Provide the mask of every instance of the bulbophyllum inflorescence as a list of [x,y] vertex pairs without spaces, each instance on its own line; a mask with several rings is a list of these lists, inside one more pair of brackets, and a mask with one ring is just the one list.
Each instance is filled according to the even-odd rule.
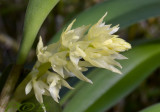
[[[82,80],[91,83],[93,82],[85,76],[84,76],[82,72],[87,71],[89,67],[95,67],[104,68],[109,70],[113,72],[121,74],[121,71],[116,67],[123,68],[116,60],[128,59],[119,53],[127,50],[131,48],[131,45],[116,35],[113,34],[118,31],[119,27],[118,25],[113,27],[110,25],[104,25],[106,24],[102,21],[107,14],[107,12],[97,23],[90,27],[90,25],[86,26],[84,25],[75,29],[72,29],[72,25],[74,24],[75,20],[71,23],[61,35],[60,40],[56,43],[51,44],[47,46],[43,45],[42,39],[40,36],[39,42],[37,48],[37,54],[38,60],[31,72],[32,78],[26,86],[25,91],[27,95],[33,88],[36,98],[39,103],[43,104],[43,95],[53,96],[52,97],[57,103],[59,98],[59,92],[62,86],[64,86],[70,89],[74,89],[67,83],[66,79],[69,77],[76,77]],[[40,73],[39,68],[42,64],[46,64],[46,62],[49,66],[44,73]],[[49,71],[48,68],[52,68],[53,72]],[[43,107],[45,111],[45,107]]]

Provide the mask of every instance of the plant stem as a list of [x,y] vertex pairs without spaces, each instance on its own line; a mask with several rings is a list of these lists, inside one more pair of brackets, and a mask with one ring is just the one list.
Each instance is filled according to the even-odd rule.
[[7,79],[7,80],[4,86],[0,95],[0,112],[5,112],[5,110],[9,101],[11,97],[17,82],[21,72],[22,65],[18,65],[17,64],[13,65],[13,66],[8,78]]

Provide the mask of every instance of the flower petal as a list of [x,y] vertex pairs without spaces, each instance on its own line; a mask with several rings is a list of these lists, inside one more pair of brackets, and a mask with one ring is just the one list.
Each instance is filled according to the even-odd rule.
[[74,89],[74,88],[70,86],[67,82],[68,81],[62,80],[61,82],[63,86],[64,86],[70,89]]
[[39,103],[42,104],[43,102],[42,94],[43,92],[36,81],[33,81],[33,87],[35,95],[36,98]]
[[58,103],[60,102],[58,101],[59,95],[59,91],[61,87],[58,85],[56,86],[50,86],[49,89],[51,95],[54,100]]
[[79,70],[75,69],[73,64],[70,62],[68,62],[67,67],[67,69],[71,72],[78,78],[81,80],[88,82],[92,84],[93,84],[93,82],[82,74]]
[[37,47],[37,54],[40,52],[43,47],[42,37],[40,35],[39,40]]
[[28,92],[29,94],[32,89],[32,81],[28,82],[28,83],[25,88],[25,93],[27,96]]

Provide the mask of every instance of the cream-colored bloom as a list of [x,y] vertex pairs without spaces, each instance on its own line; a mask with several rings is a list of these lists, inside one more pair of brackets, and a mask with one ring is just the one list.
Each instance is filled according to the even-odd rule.
[[54,54],[49,58],[49,62],[51,63],[52,69],[63,77],[64,77],[64,69],[63,71],[64,67],[65,65],[66,67],[67,61],[67,57],[66,57],[68,52],[66,51],[61,51],[63,52],[59,52]]
[[[106,13],[98,22],[89,29],[88,33],[85,37],[84,42],[89,42],[91,43],[87,44],[86,43],[87,47],[82,44],[79,44],[78,49],[77,49],[73,52],[79,52],[79,54],[78,56],[82,57],[84,60],[88,62],[94,66],[102,68],[105,68],[114,72],[121,74],[120,70],[118,70],[115,66],[122,68],[122,66],[114,59],[128,59],[119,53],[120,52],[127,50],[131,48],[131,45],[123,40],[123,39],[118,38],[118,35],[112,35],[120,28],[117,26],[115,26],[111,28],[110,25],[105,25],[105,23],[103,23],[103,20],[106,15]],[[77,61],[76,63],[78,63]]]
[[58,75],[59,74],[53,73],[48,71],[47,74],[48,74],[47,81],[48,85],[49,83],[49,91],[53,99],[57,102],[58,102],[58,98],[60,98],[59,95],[59,91],[61,88],[61,86],[64,86],[70,89],[73,89],[63,78]]
[[43,107],[43,95],[48,95],[48,87],[49,89],[48,85],[41,80],[36,80],[36,78],[33,78],[26,86],[25,90],[26,94],[26,95],[30,93],[32,89],[33,88],[35,96],[38,102],[41,104],[44,111],[45,112],[46,112],[46,109],[44,105]]
[[[41,37],[40,36],[39,42],[37,48],[37,53],[38,61],[35,66],[31,72],[32,76],[33,76],[32,80],[28,83],[25,90],[26,94],[30,93],[30,92],[33,88],[36,98],[41,104],[43,104],[43,100],[42,95],[50,95],[57,103],[59,98],[59,92],[62,86],[64,86],[70,89],[72,89],[72,88],[65,80],[66,78],[75,76],[81,80],[91,83],[93,82],[85,76],[84,76],[82,72],[88,70],[88,67],[95,67],[104,68],[112,71],[113,72],[121,74],[121,71],[116,67],[123,68],[117,60],[127,59],[126,57],[119,53],[125,51],[131,48],[131,45],[124,40],[120,38],[116,35],[114,33],[118,31],[119,27],[118,25],[113,27],[110,26],[112,25],[105,25],[105,21],[104,23],[103,20],[107,14],[107,12],[97,23],[90,27],[89,25],[87,26],[84,25],[75,29],[72,29],[73,23],[74,25],[75,20],[68,26],[64,32],[62,32],[60,39],[58,42],[44,47]],[[40,65],[49,62],[51,65],[51,67],[55,73],[47,71],[46,72],[43,76],[37,77],[39,78],[36,77],[39,72],[37,69]]]
[[73,20],[73,21],[62,34],[61,37],[61,43],[63,47],[68,48],[70,49],[73,45],[75,42],[80,41],[83,37],[84,39],[84,34],[85,34],[89,27],[89,24],[88,26],[84,26],[84,25],[80,27],[75,29],[71,29],[73,24],[74,24],[75,20]]
[[58,41],[57,43],[54,43],[44,47],[41,36],[39,39],[39,41],[37,47],[37,57],[39,62],[43,63],[48,62],[49,57],[53,55],[53,54],[57,52],[59,45]]
[[43,100],[42,95],[47,95],[47,91],[49,87],[48,86],[46,83],[41,80],[36,80],[36,78],[34,78],[26,85],[25,92],[27,94],[29,94],[31,92],[32,88],[33,88],[35,95],[36,98],[39,103],[43,104]]
[[[83,76],[82,71],[87,70],[87,67],[95,66],[98,67],[107,69],[117,73],[122,74],[121,73],[116,66],[122,68],[122,66],[114,59],[127,59],[126,57],[118,53],[127,50],[131,48],[131,45],[120,38],[118,38],[118,35],[114,35],[115,32],[119,29],[118,25],[113,27],[110,26],[112,25],[106,25],[103,21],[104,17],[108,14],[106,13],[97,23],[89,28],[89,26],[84,26],[74,29],[72,29],[72,25],[74,24],[75,20],[70,24],[62,34],[61,37],[60,41],[55,44],[52,44],[48,46],[44,47],[41,38],[40,39],[37,49],[37,55],[40,62],[50,62],[53,70],[59,74],[63,77],[65,77],[64,71],[68,72],[68,74],[73,74],[69,76],[76,76],[80,79],[89,82],[91,82],[87,77]],[[79,64],[80,60],[80,59],[84,59],[84,62],[89,64],[89,66],[82,66]],[[88,33],[86,33],[87,31],[88,29]],[[72,66],[73,70],[70,66]]]
[[[40,38],[39,43],[37,48],[37,52],[38,60],[43,63],[48,62],[52,63],[51,64],[52,69],[59,74],[64,78],[70,76],[75,76],[82,80],[86,81],[87,82],[92,83],[92,81],[88,79],[88,78],[83,75],[81,71],[84,71],[85,69],[85,67],[79,67],[78,63],[76,63],[75,60],[75,58],[79,60],[78,61],[79,63],[80,58],[82,58],[77,55],[75,55],[73,54],[77,52],[71,52],[75,50],[74,49],[75,42],[79,40],[78,39],[82,38],[83,34],[85,33],[88,28],[88,26],[83,26],[73,30],[70,30],[73,23],[72,21],[71,25],[68,26],[65,32],[62,33],[61,40],[61,44],[59,47],[57,43],[52,45],[56,45],[53,48],[57,47],[57,50],[53,50],[58,52],[50,52],[50,48],[49,50],[47,46],[45,47],[43,47],[43,43],[41,37]],[[65,77],[64,72],[67,72],[68,76],[67,74]],[[76,38],[75,37],[78,37],[76,41]],[[80,42],[76,42],[79,43],[80,45]],[[77,46],[76,50],[78,48]],[[71,60],[72,62],[72,63],[70,62]],[[45,50],[43,49],[46,48]],[[79,69],[80,68],[82,69]]]
[[[31,81],[27,84],[25,89],[25,93],[28,94],[31,92],[32,88],[33,88],[35,95],[35,96],[37,100],[40,104],[43,104],[43,95],[53,96],[51,97],[57,102],[58,102],[58,98],[60,98],[59,96],[59,92],[62,86],[64,86],[70,89],[73,89],[61,76],[55,73],[47,71],[45,75],[44,73],[45,77],[41,77],[40,79],[37,79],[37,77],[33,77]],[[44,109],[45,111],[45,108]]]
[[122,52],[131,48],[131,45],[123,40],[124,39],[114,37],[108,40],[104,41],[103,45],[114,51],[118,52]]

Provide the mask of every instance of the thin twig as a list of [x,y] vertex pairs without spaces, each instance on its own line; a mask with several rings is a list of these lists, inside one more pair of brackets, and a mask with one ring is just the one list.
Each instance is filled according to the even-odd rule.
[[[18,52],[19,46],[19,44],[13,39],[11,39],[13,38],[5,34],[0,34],[0,43],[1,43],[10,49],[11,49],[15,52]],[[30,51],[28,56],[29,58],[27,59],[32,59],[35,55],[35,50],[31,49],[31,51]]]
[[4,34],[0,34],[0,43],[2,43],[8,47],[13,49],[13,50],[17,52],[19,47],[17,42],[7,35]]
[[5,110],[10,99],[13,94],[14,89],[20,75],[22,66],[20,65],[14,65],[12,69],[6,82],[2,90],[0,97],[0,112],[5,112]]

